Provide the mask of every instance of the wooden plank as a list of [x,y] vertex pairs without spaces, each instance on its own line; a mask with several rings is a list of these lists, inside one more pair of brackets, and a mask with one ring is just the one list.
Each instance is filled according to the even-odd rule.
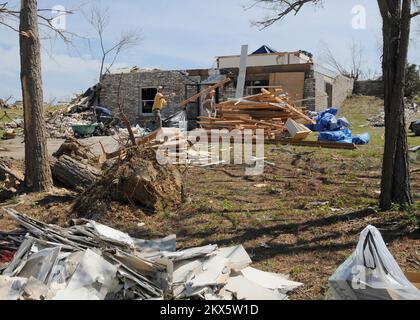
[[295,141],[291,139],[281,139],[277,142],[283,145],[305,146],[308,147],[319,147],[323,148],[340,149],[353,150],[357,149],[356,145],[351,143],[344,143],[330,142],[308,141]]
[[224,80],[203,90],[197,94],[182,102],[181,102],[179,106],[182,107],[183,107],[203,96],[210,93],[211,91],[224,86],[232,80],[228,78]]
[[407,278],[416,288],[420,290],[420,273],[418,272],[407,272],[405,274]]
[[2,164],[0,164],[0,171],[4,171],[3,172],[8,174],[14,178],[18,181],[20,182],[24,182],[24,178],[23,177],[19,177],[19,173],[17,173],[9,169],[9,168]]
[[[279,86],[283,87],[286,92],[288,92],[290,99],[294,101],[298,101],[304,99],[304,92],[305,72],[288,72],[286,73],[274,73],[270,74],[270,86]],[[302,101],[295,104],[300,107],[302,105]]]
[[[312,124],[316,124],[316,122],[300,111],[295,108],[291,105],[288,107],[294,112],[299,115],[299,116],[307,121]],[[280,103],[283,101],[274,95],[272,95],[274,99]],[[269,91],[265,89],[262,89],[263,93],[269,93]]]
[[200,124],[209,124],[226,125],[231,125],[242,124],[245,122],[241,120],[219,120],[217,121],[212,122],[204,121],[197,122]]
[[151,142],[152,141],[156,139],[160,131],[161,130],[157,130],[151,133],[147,136],[142,138],[142,139],[137,142],[137,145],[144,145]]
[[247,121],[247,122],[258,125],[262,125],[270,127],[272,127],[280,129],[284,129],[284,126],[282,125],[271,123],[260,120],[261,121],[254,120],[251,120]]

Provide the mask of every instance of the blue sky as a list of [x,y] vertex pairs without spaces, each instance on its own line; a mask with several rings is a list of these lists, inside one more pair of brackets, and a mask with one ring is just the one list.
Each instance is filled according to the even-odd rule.
[[[263,31],[251,25],[251,21],[266,16],[268,12],[260,8],[244,10],[243,6],[249,5],[251,0],[122,0],[118,1],[104,0],[39,0],[39,6],[46,9],[58,4],[70,9],[78,8],[75,14],[67,17],[67,29],[86,38],[82,40],[76,40],[72,48],[59,41],[43,41],[43,75],[45,99],[69,99],[73,93],[82,91],[95,83],[99,72],[99,59],[98,44],[91,29],[83,14],[94,3],[111,11],[111,21],[106,33],[106,41],[110,45],[124,29],[140,29],[143,39],[140,45],[121,55],[117,67],[127,66],[152,67],[171,69],[210,68],[213,64],[217,55],[239,54],[241,44],[249,44],[251,51],[265,43],[279,51],[307,50],[315,54],[315,59],[321,62],[323,48],[326,43],[338,60],[344,63],[349,59],[349,46],[352,41],[361,42],[364,48],[364,60],[366,68],[373,70],[380,70],[381,21],[375,0],[325,0],[323,8],[308,7],[297,16],[291,16]],[[13,95],[16,99],[20,99],[19,67],[19,54],[17,34],[0,26],[0,97],[4,98]],[[352,29],[352,9],[356,4],[365,6],[367,14],[367,28],[363,30]],[[412,44],[410,50],[410,62],[420,64],[420,42],[417,42],[419,28],[417,23],[413,23]],[[20,2],[16,0],[9,3],[16,5]]]

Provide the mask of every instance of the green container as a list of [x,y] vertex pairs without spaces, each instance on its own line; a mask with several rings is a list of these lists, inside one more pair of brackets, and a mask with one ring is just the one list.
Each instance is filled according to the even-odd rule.
[[89,136],[93,134],[98,125],[96,122],[95,124],[87,125],[73,125],[72,128],[74,132],[75,136]]

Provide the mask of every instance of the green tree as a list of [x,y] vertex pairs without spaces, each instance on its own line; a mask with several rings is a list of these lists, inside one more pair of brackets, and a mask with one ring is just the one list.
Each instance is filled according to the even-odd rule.
[[405,85],[405,95],[408,99],[412,100],[416,97],[420,96],[420,67],[414,64],[409,64],[407,68],[407,73]]

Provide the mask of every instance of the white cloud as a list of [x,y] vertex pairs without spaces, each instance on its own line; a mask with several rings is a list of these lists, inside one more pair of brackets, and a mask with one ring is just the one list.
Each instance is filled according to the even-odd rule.
[[[42,74],[44,85],[44,95],[46,100],[50,100],[54,98],[61,99],[68,99],[75,92],[79,92],[85,90],[97,82],[100,66],[100,61],[92,59],[85,59],[64,54],[58,54],[50,55],[43,51],[42,56]],[[0,54],[2,67],[0,69],[0,97],[12,95],[17,99],[21,96],[20,87],[20,67],[19,48],[16,46],[6,49],[0,48]],[[117,64],[116,68],[128,66],[125,64]]]

